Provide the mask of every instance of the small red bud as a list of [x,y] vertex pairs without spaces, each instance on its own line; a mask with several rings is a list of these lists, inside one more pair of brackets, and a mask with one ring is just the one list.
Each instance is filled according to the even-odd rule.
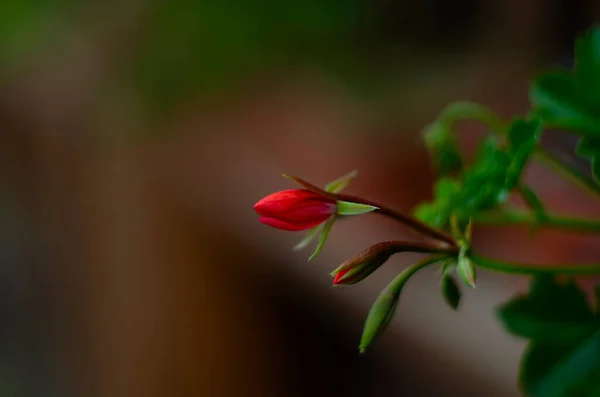
[[398,249],[395,245],[388,242],[384,242],[371,246],[356,256],[348,260],[333,272],[334,278],[333,285],[350,284],[354,284],[364,279],[378,268],[389,259],[389,257]]

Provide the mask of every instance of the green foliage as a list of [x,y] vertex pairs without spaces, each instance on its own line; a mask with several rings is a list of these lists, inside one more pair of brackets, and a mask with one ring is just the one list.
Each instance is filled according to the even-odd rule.
[[425,143],[430,153],[434,163],[433,165],[436,171],[441,175],[446,175],[461,169],[462,165],[462,159],[460,155],[453,135],[451,126],[447,123],[437,121],[428,126],[424,134]]
[[151,28],[138,48],[139,54],[135,72],[138,87],[151,106],[161,109],[171,105],[190,95],[212,93],[237,86],[250,74],[291,63],[300,59],[316,59],[322,64],[341,70],[343,64],[347,72],[357,62],[351,62],[354,53],[347,43],[348,38],[357,27],[361,17],[359,5],[355,0],[338,1],[298,0],[282,1],[268,0],[257,4],[243,0],[233,0],[225,2],[205,1],[159,1],[153,1],[154,6],[149,10],[147,23]]
[[531,397],[597,396],[590,390],[598,390],[597,377],[600,372],[600,319],[597,313],[592,312],[582,291],[574,283],[559,284],[550,276],[536,278],[533,282],[528,295],[514,298],[498,310],[499,316],[507,330],[513,334],[531,340],[523,360],[520,381],[523,388]]
[[542,126],[540,120],[536,119],[529,121],[518,119],[511,125],[507,135],[507,147],[506,151],[510,161],[507,171],[505,187],[510,190],[517,185],[527,161],[537,144],[540,138],[542,130]]
[[[592,173],[596,181],[600,181],[600,27],[589,31],[577,41],[574,70],[544,72],[531,83],[530,94],[532,112],[527,116],[515,119],[507,126],[485,107],[460,101],[449,106],[426,128],[425,141],[440,177],[435,184],[433,201],[419,205],[415,210],[415,217],[434,227],[450,229],[460,248],[455,265],[448,263],[442,266],[442,295],[451,307],[456,308],[460,299],[460,291],[451,276],[454,270],[466,284],[472,286],[475,280],[475,269],[470,258],[470,239],[463,240],[461,227],[484,210],[501,214],[509,193],[515,192],[521,195],[532,214],[532,227],[543,225],[551,220],[541,200],[521,179],[529,160],[536,152],[544,128],[559,128],[581,136],[576,151],[578,156],[590,160]],[[514,298],[499,308],[498,315],[508,332],[530,341],[522,361],[520,384],[527,395],[533,397],[600,397],[600,285],[596,289],[596,312],[591,310],[584,294],[573,282],[560,284],[551,276],[537,276],[533,282],[527,295]],[[467,119],[481,121],[493,132],[480,143],[474,160],[469,165],[459,156],[454,139],[455,122]],[[557,160],[552,164],[578,178],[577,171],[571,171]],[[529,266],[534,273],[540,266]],[[505,266],[496,268],[501,271],[506,270]]]
[[573,71],[562,71],[544,74],[534,81],[530,91],[530,97],[535,111],[542,119],[546,125],[571,131],[580,135],[581,139],[577,151],[579,155],[590,160],[592,173],[596,181],[600,183],[600,148],[598,144],[600,137],[600,27],[595,27],[577,40],[575,50],[575,65]]
[[464,222],[478,210],[493,208],[506,200],[508,196],[508,191],[506,187],[507,173],[509,165],[509,157],[494,137],[490,136],[488,139],[484,140],[480,146],[476,161],[463,171],[458,180],[447,178],[440,179],[434,188],[435,198],[433,202],[420,205],[415,211],[415,215],[424,222],[437,227],[446,227],[449,223],[449,218],[453,215],[457,216],[460,222]]

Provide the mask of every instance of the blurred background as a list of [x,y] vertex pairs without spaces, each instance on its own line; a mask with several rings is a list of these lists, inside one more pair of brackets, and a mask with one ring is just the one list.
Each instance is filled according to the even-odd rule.
[[[323,253],[307,264],[308,252],[294,253],[291,248],[303,236],[262,226],[251,206],[268,193],[293,187],[280,173],[294,174],[320,185],[357,168],[361,174],[347,192],[384,201],[407,212],[418,202],[430,198],[433,173],[419,133],[447,103],[456,100],[476,100],[507,117],[527,111],[527,84],[539,68],[571,64],[573,38],[600,17],[600,3],[592,0],[455,0],[388,1],[328,0],[132,1],[3,0],[0,9],[0,396],[440,396],[518,396],[517,373],[523,342],[505,334],[494,317],[494,307],[525,287],[528,280],[480,272],[477,290],[466,291],[458,314],[448,309],[438,291],[439,273],[423,271],[408,284],[391,327],[364,357],[356,354],[363,322],[376,295],[399,270],[419,256],[398,255],[372,277],[352,287],[331,289],[330,270],[371,244],[389,238],[421,238],[402,227],[375,216],[365,216],[334,227]],[[530,238],[524,229],[476,229],[476,245],[491,255],[550,262],[592,260],[600,246],[594,239],[549,230]],[[527,173],[532,186],[555,210],[600,217],[598,205],[589,196],[533,164]],[[467,123],[460,137],[468,147],[484,130]],[[573,143],[558,136],[549,143],[555,151],[569,151]]]

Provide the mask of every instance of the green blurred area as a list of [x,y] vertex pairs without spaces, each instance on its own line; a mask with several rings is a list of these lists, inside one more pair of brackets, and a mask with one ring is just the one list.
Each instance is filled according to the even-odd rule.
[[462,42],[461,34],[447,33],[436,40],[431,35],[436,32],[437,10],[428,10],[433,2],[409,9],[415,17],[411,19],[389,5],[353,0],[293,0],[284,2],[269,0],[259,2],[239,0],[225,2],[207,1],[150,1],[107,5],[97,2],[78,3],[66,0],[53,2],[6,0],[0,13],[0,82],[38,62],[39,54],[62,56],[60,50],[66,40],[79,39],[93,48],[103,35],[108,36],[113,24],[123,23],[122,31],[109,40],[122,42],[119,64],[112,71],[111,84],[128,87],[139,101],[144,114],[160,117],[188,100],[215,98],[223,92],[236,92],[253,78],[315,69],[363,95],[372,95],[385,89],[405,70],[415,70],[414,63],[419,61],[423,73],[437,73],[441,66],[428,65],[407,53],[410,46],[419,47],[425,57],[429,56],[428,46],[441,48],[453,52],[452,40]]

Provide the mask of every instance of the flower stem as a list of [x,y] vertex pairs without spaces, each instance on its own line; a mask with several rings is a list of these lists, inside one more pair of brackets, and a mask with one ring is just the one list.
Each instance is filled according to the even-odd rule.
[[403,252],[424,253],[438,253],[452,255],[457,255],[459,250],[458,246],[444,247],[440,246],[423,242],[417,242],[396,240],[394,241],[389,241],[377,244],[375,245],[383,245],[391,254]]
[[408,215],[392,209],[380,203],[365,199],[356,196],[339,193],[328,192],[300,178],[294,176],[284,175],[286,177],[294,181],[307,189],[330,199],[338,201],[344,201],[367,205],[377,207],[375,212],[391,218],[400,222],[426,235],[444,242],[448,244],[452,247],[457,247],[457,242],[453,237],[443,232],[431,227],[424,223]]
[[472,261],[476,263],[480,267],[485,269],[504,273],[519,274],[553,274],[579,276],[600,275],[600,263],[580,265],[574,264],[547,265],[541,264],[529,264],[503,261],[486,257],[473,252],[469,254]]
[[411,265],[405,269],[390,283],[388,287],[395,293],[400,293],[400,291],[406,282],[410,278],[419,271],[426,267],[434,264],[444,260],[450,257],[449,255],[431,255]]
[[600,185],[594,181],[594,179],[585,173],[575,167],[569,166],[553,155],[544,149],[538,146],[533,154],[534,158],[544,165],[558,173],[575,184],[596,195],[600,195]]
[[415,218],[401,212],[397,211],[377,202],[346,194],[335,194],[336,198],[342,201],[346,201],[373,206],[378,208],[373,212],[376,212],[407,225],[413,229],[433,238],[440,240],[454,247],[457,246],[457,242],[453,237],[422,222]]
[[600,221],[548,215],[540,222],[536,220],[533,215],[522,211],[504,211],[502,212],[481,212],[475,215],[472,219],[478,224],[501,225],[533,225],[541,227],[549,227],[562,229],[576,232],[591,233],[600,233]]

